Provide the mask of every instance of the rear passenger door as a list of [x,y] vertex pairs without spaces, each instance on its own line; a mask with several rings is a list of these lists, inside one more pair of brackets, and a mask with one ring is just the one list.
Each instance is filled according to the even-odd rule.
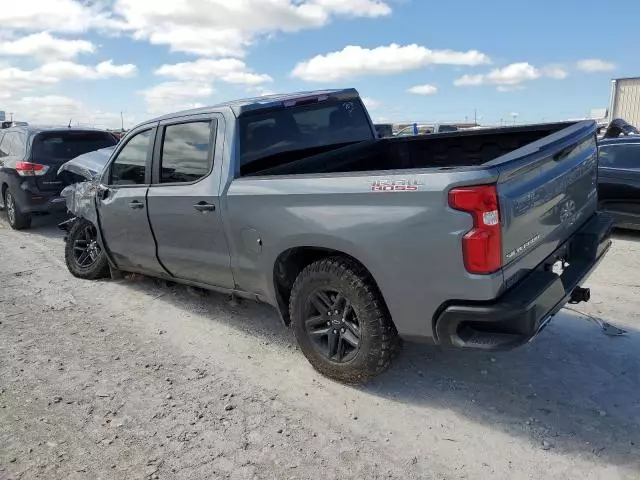
[[599,149],[599,166],[598,170],[599,202],[604,209],[612,211],[640,216],[640,142],[621,143],[603,144]]
[[193,116],[161,122],[158,129],[154,154],[152,182],[147,197],[149,218],[157,243],[158,258],[169,272],[176,277],[200,283],[227,288],[234,288],[234,283],[230,265],[230,254],[220,213],[220,177],[224,131],[223,117],[209,115]]
[[165,273],[157,259],[155,244],[147,216],[147,207],[146,196],[151,177],[150,164],[156,128],[147,126],[139,129],[126,139],[123,145],[116,150],[104,174],[97,201],[101,233],[107,248],[120,269],[143,273]]

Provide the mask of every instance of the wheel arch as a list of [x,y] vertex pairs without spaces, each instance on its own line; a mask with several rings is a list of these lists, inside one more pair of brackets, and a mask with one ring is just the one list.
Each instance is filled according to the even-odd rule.
[[273,266],[273,284],[278,310],[285,325],[290,325],[289,302],[294,282],[298,276],[308,265],[327,258],[340,257],[355,263],[365,272],[381,299],[385,309],[388,309],[382,290],[370,270],[363,261],[344,251],[333,248],[308,245],[288,248],[278,255]]

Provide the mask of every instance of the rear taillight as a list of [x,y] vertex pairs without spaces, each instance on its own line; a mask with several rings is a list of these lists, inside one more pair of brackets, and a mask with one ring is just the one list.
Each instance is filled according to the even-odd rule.
[[17,173],[21,176],[40,176],[45,175],[49,168],[49,167],[45,165],[28,162],[17,162],[15,165],[15,169]]
[[473,229],[463,236],[462,245],[464,264],[468,272],[475,274],[490,274],[502,268],[502,250],[500,217],[497,190],[495,185],[480,185],[478,186],[464,187],[452,189],[449,193],[449,204],[451,208],[469,213],[473,218]]

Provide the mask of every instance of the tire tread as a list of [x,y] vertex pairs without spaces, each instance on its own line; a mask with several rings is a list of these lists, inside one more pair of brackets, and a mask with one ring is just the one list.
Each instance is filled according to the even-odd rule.
[[301,321],[296,314],[296,306],[303,289],[307,283],[319,277],[333,276],[348,284],[350,290],[362,300],[367,306],[364,312],[359,312],[359,320],[368,322],[372,337],[371,348],[365,353],[366,359],[353,369],[338,368],[328,360],[303,352],[314,368],[321,373],[344,383],[353,384],[364,383],[388,369],[392,361],[397,355],[401,342],[384,302],[368,271],[358,263],[348,258],[336,256],[320,260],[309,265],[298,275],[291,292],[290,315],[292,322]]
[[83,219],[79,219],[73,223],[68,232],[67,239],[65,245],[65,262],[70,273],[75,277],[88,280],[94,280],[104,278],[109,276],[109,268],[107,256],[104,251],[101,251],[101,258],[89,268],[84,269],[79,267],[76,263],[73,254],[73,239],[79,230],[83,229],[89,221]]

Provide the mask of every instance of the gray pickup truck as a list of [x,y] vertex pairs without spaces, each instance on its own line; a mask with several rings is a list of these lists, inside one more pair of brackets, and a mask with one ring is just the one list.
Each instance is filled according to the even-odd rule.
[[66,187],[67,203],[76,217],[66,224],[66,262],[72,275],[91,280],[123,271],[135,272],[265,302],[276,307],[284,322],[292,327],[303,354],[318,371],[337,380],[358,384],[386,370],[403,339],[469,349],[508,349],[530,341],[567,302],[589,301],[590,291],[580,286],[610,247],[611,220],[597,211],[597,173],[596,124],[591,121],[537,125],[399,138],[379,138],[356,89],[344,89],[262,97],[172,114],[142,123],[130,131],[114,149],[78,157],[62,168],[95,180]]

